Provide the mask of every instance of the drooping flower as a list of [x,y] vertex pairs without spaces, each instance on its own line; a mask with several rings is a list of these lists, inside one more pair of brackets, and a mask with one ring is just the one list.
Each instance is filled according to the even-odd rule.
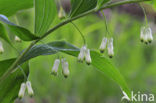
[[62,72],[65,78],[67,78],[68,77],[70,73],[69,69],[69,65],[65,58],[61,60],[62,64]]
[[105,36],[102,40],[100,47],[101,48],[99,48],[101,53],[103,53],[105,51],[107,44],[107,38]]
[[3,45],[1,41],[0,42],[0,53],[1,55],[4,51]]
[[85,54],[85,60],[88,65],[90,65],[91,61],[90,50],[91,49],[86,49]]
[[28,92],[28,94],[31,98],[34,94],[33,89],[32,90],[31,82],[29,81],[27,81],[26,84]]
[[146,30],[147,34],[147,39],[150,44],[153,40],[152,31],[150,27],[149,26]]
[[144,34],[145,27],[143,26],[142,28],[141,26],[140,37],[141,42],[144,42],[145,36],[145,32]]
[[80,52],[78,56],[78,61],[83,62],[83,61],[85,58],[85,53],[86,49],[87,49],[85,45],[82,47],[81,46]]
[[17,36],[15,36],[15,41],[17,42],[21,42],[21,39]]
[[64,19],[66,15],[66,14],[63,8],[62,7],[61,5],[58,15],[58,16],[60,19]]
[[60,59],[56,59],[54,62],[54,63],[51,74],[56,75],[57,75],[58,70],[60,62]]
[[113,42],[113,38],[110,38],[109,40],[107,50],[108,48],[108,55],[111,59],[114,55],[114,51]]
[[20,99],[24,97],[25,92],[26,88],[26,84],[24,83],[22,83],[19,91],[18,96]]
[[151,28],[147,26],[148,27],[143,26],[141,29],[140,37],[141,41],[145,43],[146,44],[151,43],[153,40],[152,32]]

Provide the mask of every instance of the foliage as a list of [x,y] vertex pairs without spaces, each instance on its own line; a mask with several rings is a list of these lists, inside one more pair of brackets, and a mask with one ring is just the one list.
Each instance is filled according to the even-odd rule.
[[[143,0],[139,0],[133,1],[133,0],[118,2],[110,4],[106,4],[108,0],[104,1],[100,0],[71,0],[71,10],[69,16],[66,20],[62,21],[58,24],[48,31],[49,27],[56,17],[56,4],[54,0],[35,0],[35,24],[34,33],[32,33],[27,29],[21,26],[15,24],[9,21],[8,18],[3,15],[0,15],[0,20],[9,27],[9,30],[19,37],[24,41],[32,41],[32,42],[27,48],[22,51],[16,59],[14,59],[4,60],[0,62],[0,67],[2,67],[0,71],[0,83],[1,87],[0,89],[4,89],[1,95],[0,96],[0,101],[4,103],[12,102],[15,97],[16,97],[21,83],[24,82],[23,73],[22,71],[24,71],[26,75],[25,78],[26,79],[29,73],[28,74],[29,69],[28,60],[41,55],[50,55],[55,54],[61,52],[77,57],[78,53],[79,53],[79,49],[71,44],[64,42],[57,42],[57,41],[46,44],[38,45],[34,45],[37,43],[54,31],[64,25],[69,23],[74,20],[84,16],[88,14],[93,13],[103,8],[104,3],[105,5],[106,3],[105,8],[115,6],[126,3],[145,1]],[[131,97],[129,89],[123,77],[120,73],[115,67],[106,57],[99,53],[93,50],[91,51],[92,63],[90,64],[102,72],[108,77],[115,81],[121,88],[121,89],[127,93],[129,97]],[[11,4],[10,4],[13,0],[7,0],[7,2],[11,2],[7,3],[2,0],[0,3],[4,5],[5,6],[0,7],[0,13],[9,16],[13,15],[16,12],[23,9],[32,7],[32,0],[26,0],[21,4],[16,0]],[[0,30],[2,30],[0,36],[9,43],[10,41],[9,37],[3,25],[4,24],[0,24]],[[7,12],[3,10],[7,7],[8,12]],[[17,7],[13,5],[16,5],[13,3],[16,3]],[[19,69],[20,67],[21,65],[21,69]],[[12,92],[8,92],[8,90],[10,91]]]

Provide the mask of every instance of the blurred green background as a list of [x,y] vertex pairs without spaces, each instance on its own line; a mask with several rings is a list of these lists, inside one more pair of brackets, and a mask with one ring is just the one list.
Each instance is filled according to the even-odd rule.
[[[27,96],[23,99],[24,103],[120,103],[122,95],[122,92],[116,83],[115,83],[100,72],[91,66],[88,66],[84,63],[78,63],[77,58],[66,55],[60,52],[59,54],[47,56],[40,56],[31,60],[30,61],[30,72],[29,79],[32,83],[35,94],[34,98],[28,98]],[[109,29],[115,40],[114,43],[115,55],[113,59],[111,60],[124,77],[130,89],[136,93],[139,91],[142,93],[148,93],[156,95],[156,41],[154,40],[152,44],[146,45],[140,42],[140,29],[143,24],[143,20],[138,17],[125,13],[120,13],[115,9],[113,10],[108,10],[107,20]],[[75,21],[74,22],[84,34],[87,41],[88,47],[92,49],[98,49],[101,42],[102,38],[106,33],[105,28],[105,24],[103,18],[96,14],[92,14]],[[65,40],[79,47],[83,45],[82,39],[80,36],[78,31],[74,28],[72,24],[67,24],[59,29],[39,43],[45,43],[58,40]],[[69,63],[70,71],[70,75],[66,80],[62,74],[61,67],[60,65],[58,77],[53,76],[50,74],[53,64],[54,60],[59,56],[66,57]],[[17,17],[19,21],[19,24],[32,30],[33,30],[33,18],[34,16],[33,9],[28,10],[17,13]],[[3,41],[5,51],[3,55],[0,55],[0,60],[16,57],[18,55],[16,51],[11,48],[7,43]],[[29,42],[15,43],[17,42],[13,41],[16,48],[20,51],[28,46]],[[152,20],[148,22],[153,25],[151,27],[156,28],[156,26]],[[61,20],[55,19],[54,24],[53,22],[52,27]],[[154,38],[156,38],[154,30],[153,28],[153,34]],[[107,57],[107,53],[103,54]],[[10,19],[14,21],[11,17]]]

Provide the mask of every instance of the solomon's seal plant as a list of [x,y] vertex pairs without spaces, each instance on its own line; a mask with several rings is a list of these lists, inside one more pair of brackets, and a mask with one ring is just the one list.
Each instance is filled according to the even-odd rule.
[[[26,88],[28,91],[28,95],[33,97],[34,93],[29,81],[27,81],[29,73],[29,60],[38,56],[43,55],[50,55],[55,54],[61,52],[78,58],[78,61],[84,61],[88,64],[90,64],[97,69],[102,72],[108,77],[113,80],[119,85],[126,96],[130,98],[131,96],[130,91],[125,81],[125,80],[121,74],[110,61],[110,60],[103,55],[98,52],[99,51],[89,49],[83,34],[78,27],[73,21],[80,18],[107,8],[111,8],[120,5],[130,3],[137,3],[145,1],[151,1],[149,0],[125,0],[113,2],[109,0],[71,0],[71,11],[67,14],[66,18],[62,20],[56,25],[51,28],[50,27],[52,23],[55,19],[59,15],[60,18],[64,17],[63,8],[61,8],[58,15],[55,0],[24,0],[16,6],[12,5],[12,3],[21,1],[17,0],[7,0],[5,8],[0,8],[0,13],[2,9],[3,10],[8,12],[3,12],[0,16],[0,38],[9,44],[14,50],[18,50],[13,44],[12,40],[9,37],[7,31],[8,31],[15,35],[15,41],[20,41],[21,40],[27,42],[31,42],[29,46],[20,52],[17,52],[19,56],[9,59],[0,61],[0,90],[5,90],[0,92],[0,103],[10,103],[14,101],[15,97],[23,98],[25,93]],[[60,28],[70,22],[79,32],[83,40],[83,47],[79,48],[65,41],[55,41],[48,43],[38,44],[49,35],[53,35],[53,32]],[[10,16],[14,15],[18,11],[22,9],[26,9],[32,7],[34,1],[35,14],[34,27],[34,32],[32,32],[22,26],[17,22],[15,23],[11,22]],[[103,36],[102,42],[100,46],[100,51],[103,52],[107,47],[109,57],[114,57],[113,39],[114,37],[110,35],[109,31],[107,28],[106,18],[105,20],[106,28],[109,35]],[[52,68],[51,72],[54,76],[58,73],[58,69],[61,61],[62,66],[62,70],[64,77],[68,77],[70,73],[69,68],[68,62],[64,59],[56,59]],[[151,29],[146,25],[141,31],[141,40],[145,42],[150,42],[153,40],[152,33]],[[0,43],[0,53],[3,53],[4,51],[1,40]],[[11,92],[5,92],[9,90]],[[7,15],[9,18],[8,20]]]

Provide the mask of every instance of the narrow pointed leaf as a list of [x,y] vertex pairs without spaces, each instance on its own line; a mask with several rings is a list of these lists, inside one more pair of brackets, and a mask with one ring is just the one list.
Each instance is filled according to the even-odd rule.
[[[131,96],[130,93],[129,89],[123,77],[118,70],[119,69],[116,69],[114,65],[109,61],[110,60],[104,57],[104,56],[97,52],[92,50],[91,53],[92,62],[91,65],[93,66],[103,73],[108,77],[116,82],[121,88],[129,97]],[[78,48],[66,42],[62,41],[55,41],[57,42],[53,42],[46,44],[34,46],[25,56],[21,62],[22,63],[30,59],[40,55],[47,55],[54,54],[58,52],[62,52],[76,57],[78,56],[79,50]]]
[[[21,83],[24,82],[24,76],[21,70],[18,68],[15,72],[11,73],[5,80],[0,83],[0,103],[13,103],[14,99],[16,99],[20,88]],[[11,59],[2,61],[0,61],[0,77],[4,74],[15,60],[15,58]],[[26,75],[27,77],[29,72],[29,67],[28,62],[25,62],[21,67],[25,73]]]
[[33,0],[21,0],[23,1],[19,0],[0,0],[0,14],[7,15],[5,16],[10,16],[16,13],[17,11],[25,9],[32,8],[33,6]]
[[49,28],[54,19],[56,15],[56,7],[55,0],[35,0],[35,34],[39,36],[43,35]]
[[30,31],[25,28],[18,26],[15,24],[9,21],[7,17],[3,15],[0,15],[0,21],[1,21],[7,24],[11,32],[12,32],[16,35],[21,39],[25,41],[31,41],[37,39],[39,38],[37,37],[30,32]]
[[7,42],[10,44],[10,40],[8,36],[7,32],[3,24],[0,23],[0,38],[2,38]]
[[71,0],[71,8],[70,17],[73,17],[88,11],[95,8],[97,4],[97,0]]

